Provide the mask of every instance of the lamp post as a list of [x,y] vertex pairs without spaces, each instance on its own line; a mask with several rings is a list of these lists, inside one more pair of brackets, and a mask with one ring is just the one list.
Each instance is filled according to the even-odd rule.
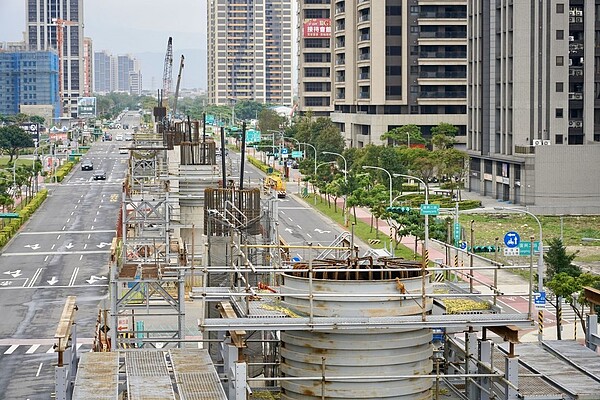
[[[347,161],[345,157],[341,154],[333,152],[323,151],[322,154],[325,154],[334,155],[342,158],[344,162],[344,178],[346,186],[347,186],[348,182],[347,177]],[[348,226],[348,217],[346,208],[347,202],[347,193],[344,193],[344,210],[345,222],[345,226]]]
[[[305,146],[310,146],[314,151],[314,172],[315,178],[316,180],[317,168],[317,152],[316,147],[311,144],[304,142],[303,142],[299,144],[303,144]],[[316,204],[316,194],[315,192],[314,200],[314,204]]]
[[364,169],[375,169],[380,170],[386,172],[389,178],[389,207],[393,206],[392,205],[392,177],[390,173],[390,172],[385,169],[380,167],[366,165],[361,167]]
[[[428,205],[429,203],[428,187],[424,180],[421,179],[415,176],[403,174],[393,174],[394,177],[402,177],[407,178],[414,179],[420,182],[424,185],[425,189],[425,204]],[[426,251],[428,251],[429,233],[429,219],[427,213],[425,216],[425,234],[424,247]]]
[[[526,214],[534,218],[537,223],[539,227],[539,255],[537,263],[538,281],[538,292],[543,292],[543,267],[544,263],[543,256],[543,232],[541,223],[538,217],[530,211],[519,209],[503,207],[495,207],[496,210],[501,210],[520,213]],[[543,330],[541,326],[538,330],[538,340],[540,343],[543,339]],[[543,310],[540,309],[538,319],[543,321]],[[533,252],[534,248],[531,248],[531,252]]]

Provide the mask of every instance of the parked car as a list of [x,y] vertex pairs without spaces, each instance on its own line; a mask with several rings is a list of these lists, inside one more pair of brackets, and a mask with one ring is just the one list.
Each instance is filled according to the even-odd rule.
[[89,160],[83,160],[81,164],[81,169],[82,171],[86,171],[93,170],[93,162]]
[[124,138],[123,134],[119,133],[120,134],[116,134],[115,139],[117,141],[123,141],[124,139]]
[[98,170],[94,173],[93,178],[93,180],[106,180],[107,176],[106,177],[106,172],[102,170]]

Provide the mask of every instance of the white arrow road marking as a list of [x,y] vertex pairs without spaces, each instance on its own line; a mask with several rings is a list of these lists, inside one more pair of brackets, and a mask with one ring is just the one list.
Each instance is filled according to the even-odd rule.
[[71,243],[67,244],[65,247],[68,249],[70,249],[74,247],[75,246]]
[[53,285],[57,283],[58,281],[58,279],[54,276],[53,275],[52,279],[47,281],[48,284]]
[[291,233],[294,231],[290,228],[285,228],[285,231]]
[[11,270],[4,272],[4,274],[11,275],[14,277],[12,278],[17,278],[17,277],[22,275],[21,270],[9,271]]
[[41,246],[39,244],[36,244],[32,245],[26,245],[23,247],[28,247],[32,249],[32,250],[36,250],[40,248]]
[[108,279],[105,276],[99,277],[93,275],[90,277],[91,278],[85,281],[89,283],[87,284],[92,284],[96,282],[96,281]]
[[104,248],[106,246],[110,246],[111,244],[112,243],[108,243],[102,242],[98,245],[95,246],[99,248]]
[[317,232],[318,233],[322,233],[320,234],[327,233],[331,233],[331,231],[326,230],[322,230],[318,228],[316,228],[313,230]]

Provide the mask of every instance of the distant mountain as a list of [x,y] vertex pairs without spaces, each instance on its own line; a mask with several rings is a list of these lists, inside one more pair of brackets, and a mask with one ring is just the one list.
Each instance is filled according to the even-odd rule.
[[[173,73],[173,90],[175,90],[179,68],[181,55],[183,54],[185,58],[184,67],[181,80],[181,89],[207,88],[207,69],[206,48],[201,49],[186,49],[179,51],[174,51],[172,71]],[[165,53],[145,52],[133,54],[139,62],[143,78],[143,89],[155,91],[162,88]]]

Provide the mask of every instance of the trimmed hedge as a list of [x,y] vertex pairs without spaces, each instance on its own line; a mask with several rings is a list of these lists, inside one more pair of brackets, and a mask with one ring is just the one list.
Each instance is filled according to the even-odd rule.
[[[268,171],[271,167],[263,163],[259,160],[251,156],[247,156],[248,162],[266,174],[270,173]],[[273,170],[272,174],[275,175],[279,176],[281,174],[278,170]]]
[[70,161],[65,163],[55,172],[55,174],[57,182],[62,182],[66,176],[71,170],[75,164],[75,162]]
[[17,232],[20,228],[41,205],[47,197],[48,193],[47,188],[39,191],[33,199],[19,211],[20,218],[11,219],[9,223],[4,226],[0,232],[0,247],[3,247]]

